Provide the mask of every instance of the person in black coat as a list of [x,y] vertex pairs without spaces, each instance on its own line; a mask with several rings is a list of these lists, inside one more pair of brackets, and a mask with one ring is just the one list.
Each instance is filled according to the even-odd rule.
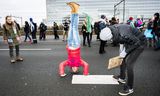
[[155,42],[155,50],[159,50],[160,48],[160,42],[159,44],[160,40],[160,17],[159,13],[155,13],[154,15],[153,28],[153,33],[155,37],[154,36]]
[[[110,25],[118,24],[118,23],[115,17],[112,17],[111,20]],[[112,43],[113,48],[114,46],[115,48],[118,44],[114,41]]]
[[92,40],[92,37],[94,29],[92,24],[91,27],[91,32],[89,37],[91,38],[89,39],[91,44]]
[[[102,30],[107,26],[106,17],[105,15],[101,15],[101,18],[98,24],[100,32],[99,34],[100,35]],[[103,54],[106,53],[105,48],[105,44],[106,46],[107,41],[105,41],[100,38],[100,45],[99,50],[99,54]],[[99,37],[100,37],[101,36],[99,36]]]
[[[123,59],[122,63],[120,67],[120,74],[116,76],[112,76],[119,81],[119,82],[124,84],[124,86],[123,90],[118,93],[121,95],[128,95],[132,93],[133,93],[134,76],[134,72],[133,69],[137,59],[143,51],[144,47],[146,44],[146,39],[143,33],[141,32],[139,32],[139,30],[135,28],[133,28],[129,25],[125,24],[114,24],[116,25],[109,26],[109,27],[111,31],[108,36],[110,36],[107,40],[111,40],[111,39],[117,43],[121,44],[120,47],[120,51],[121,49],[119,56],[121,57],[118,59]],[[109,35],[112,35],[112,38],[111,36]],[[126,77],[127,74],[127,79]]]
[[83,35],[83,46],[86,46],[85,42],[86,40],[86,36],[87,38],[89,48],[90,46],[90,42],[89,33],[87,33],[87,29],[85,21],[84,21],[82,26],[82,30],[81,31]]
[[41,39],[45,40],[46,38],[46,32],[45,32],[47,29],[47,27],[42,21],[39,27],[40,31],[40,33],[39,40],[43,40]]
[[34,19],[30,18],[30,29],[32,37],[33,43],[34,44],[38,43],[37,42],[36,34],[37,32],[37,24],[33,22],[33,20]]
[[96,40],[97,38],[97,41],[100,40],[99,33],[100,35],[99,23],[100,22],[95,22],[94,25],[94,31],[97,36]]
[[57,24],[58,23],[54,22],[53,29],[55,38],[53,39],[56,39],[54,40],[59,39],[58,30],[59,29]]
[[24,42],[26,42],[27,38],[28,37],[31,43],[31,38],[29,34],[30,34],[30,27],[28,22],[26,21],[25,20],[25,25],[24,30],[25,34],[25,38]]
[[65,22],[63,24],[64,29],[63,36],[63,41],[65,41],[65,37],[66,37],[66,41],[67,40],[69,28],[69,21],[68,23],[66,19]]

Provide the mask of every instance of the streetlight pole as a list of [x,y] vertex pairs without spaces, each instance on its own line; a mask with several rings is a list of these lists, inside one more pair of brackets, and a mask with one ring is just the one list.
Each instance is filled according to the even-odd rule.
[[[1,21],[0,23],[0,30],[1,28]],[[2,18],[1,16],[0,19]]]
[[123,1],[123,22],[125,22],[125,0],[121,0],[120,2],[114,5],[114,18],[116,14],[116,7],[122,3]]
[[123,24],[125,21],[125,0],[123,0]]

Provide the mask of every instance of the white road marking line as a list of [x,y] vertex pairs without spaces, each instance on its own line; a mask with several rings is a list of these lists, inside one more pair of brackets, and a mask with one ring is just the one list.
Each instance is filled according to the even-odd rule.
[[[49,51],[53,49],[50,48],[38,49],[39,48],[35,49],[19,49],[22,51]],[[10,49],[0,49],[0,51],[8,51]],[[15,50],[15,49],[14,48],[14,50]]]
[[119,84],[116,79],[113,78],[113,75],[90,75],[86,76],[82,75],[73,75],[72,80],[72,84]]

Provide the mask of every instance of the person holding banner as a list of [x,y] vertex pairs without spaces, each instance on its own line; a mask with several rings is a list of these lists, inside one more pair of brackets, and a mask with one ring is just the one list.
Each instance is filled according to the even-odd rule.
[[[128,95],[133,93],[134,77],[134,73],[133,68],[134,70],[135,63],[137,59],[143,51],[144,47],[146,43],[146,39],[143,33],[142,32],[138,32],[138,29],[134,28],[129,25],[125,24],[116,24],[105,28],[102,30],[106,30],[107,35],[103,36],[100,36],[101,39],[106,40],[110,40],[115,41],[120,44],[120,50],[119,59],[123,59],[122,64],[120,66],[120,74],[118,75],[113,76],[113,78],[117,79],[117,81],[124,84],[124,86],[123,90],[119,92],[119,95]],[[126,77],[126,72],[127,74],[127,80]]]

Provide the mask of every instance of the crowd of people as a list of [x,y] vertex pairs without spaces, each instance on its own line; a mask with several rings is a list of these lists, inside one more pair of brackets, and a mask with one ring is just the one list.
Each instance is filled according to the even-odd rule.
[[[157,27],[159,23],[159,13],[158,13],[154,15],[156,19],[150,18],[148,21],[147,27],[145,31],[144,31],[144,27],[145,23],[142,21],[144,20],[139,17],[137,17],[134,21],[134,18],[133,17],[129,17],[129,18],[126,22],[126,24],[130,25],[131,27],[136,28],[141,32],[143,32],[143,31],[147,38],[147,45],[148,47],[152,47],[156,50],[160,49],[159,48],[159,34],[158,30],[159,30]],[[91,47],[92,35],[95,34],[97,35],[97,41],[101,41],[100,42],[99,54],[104,54],[105,52],[105,46],[107,46],[107,41],[104,41],[100,39],[100,34],[102,27],[103,29],[103,25],[100,23],[104,22],[105,24],[104,26],[109,26],[112,25],[119,24],[119,19],[117,19],[114,17],[111,18],[111,20],[107,20],[109,19],[103,15],[102,15],[100,20],[96,22],[95,21],[93,26],[91,23],[91,30],[89,33],[87,30],[87,24],[86,20],[84,20],[80,31],[82,33],[83,39],[83,46],[86,46]],[[36,35],[37,33],[37,29],[40,29],[39,30],[39,40],[46,40],[47,27],[42,21],[40,24],[38,28],[36,22],[35,24],[32,18],[31,17],[29,21],[30,22],[26,21],[25,22],[24,30],[25,36],[24,42],[26,42],[28,38],[29,40],[29,42],[33,44],[35,44],[37,43],[37,39]],[[70,25],[70,20],[66,19],[62,25],[63,28],[60,30],[64,31],[61,33],[63,34],[62,41],[67,41],[67,37]],[[55,41],[56,40],[59,40],[59,31],[60,29],[57,23],[55,22],[53,22],[52,32],[53,32]],[[112,45],[113,47],[118,46],[118,43],[114,41],[112,41]],[[21,29],[19,25],[15,20],[14,22],[19,30]],[[87,40],[87,46],[86,43],[86,38]],[[156,23],[157,21],[157,25]]]

